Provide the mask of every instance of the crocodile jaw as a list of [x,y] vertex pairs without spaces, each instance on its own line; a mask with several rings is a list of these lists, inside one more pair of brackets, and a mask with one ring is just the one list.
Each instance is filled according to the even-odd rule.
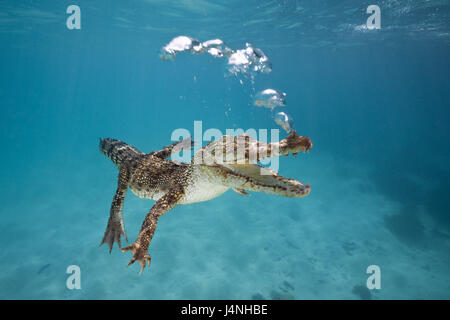
[[232,165],[226,166],[232,170],[232,173],[227,173],[235,178],[238,183],[242,183],[242,179],[246,181],[242,184],[242,189],[277,195],[287,197],[298,198],[306,196],[310,194],[311,189],[309,184],[305,185],[297,180],[284,177],[279,175],[270,169],[262,167],[256,164],[251,165]]
[[283,177],[278,175],[271,170],[260,166],[256,164],[231,164],[233,165],[199,166],[199,169],[209,182],[235,189],[240,189],[271,194],[288,197],[299,198],[309,195],[311,186],[302,184],[300,181]]

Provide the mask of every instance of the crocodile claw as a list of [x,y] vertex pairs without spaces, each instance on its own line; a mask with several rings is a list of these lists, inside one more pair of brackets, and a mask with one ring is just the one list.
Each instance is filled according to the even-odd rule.
[[133,251],[133,256],[129,263],[128,263],[127,267],[134,263],[135,261],[139,261],[141,268],[139,274],[141,274],[147,263],[149,268],[150,267],[151,259],[151,257],[148,252],[138,245],[140,244],[134,243],[132,245],[125,247],[121,249],[123,252],[129,251]]

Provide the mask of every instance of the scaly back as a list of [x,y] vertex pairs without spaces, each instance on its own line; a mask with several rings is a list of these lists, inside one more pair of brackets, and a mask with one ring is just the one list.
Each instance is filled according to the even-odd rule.
[[119,168],[124,161],[128,161],[136,158],[137,157],[145,155],[146,154],[141,152],[135,148],[121,141],[110,138],[100,138],[100,143],[99,147],[101,152],[114,162],[115,165]]

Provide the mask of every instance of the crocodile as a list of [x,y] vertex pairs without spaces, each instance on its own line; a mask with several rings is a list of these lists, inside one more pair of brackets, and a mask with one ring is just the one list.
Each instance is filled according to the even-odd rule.
[[[248,190],[287,197],[299,198],[310,194],[310,185],[296,180],[283,177],[257,163],[264,158],[293,154],[309,151],[313,146],[309,137],[299,135],[293,130],[288,137],[278,142],[265,143],[252,139],[247,133],[236,136],[226,135],[210,143],[197,151],[189,163],[169,159],[172,155],[191,149],[195,143],[189,138],[178,141],[159,150],[147,154],[121,141],[110,138],[100,138],[100,151],[110,159],[119,170],[117,189],[112,202],[107,227],[100,245],[108,243],[110,253],[115,242],[123,252],[131,251],[133,255],[128,266],[139,261],[141,274],[146,265],[150,266],[151,258],[148,249],[160,217],[177,205],[206,201],[219,196],[230,189],[244,196],[249,195]],[[156,200],[143,222],[137,239],[131,245],[121,248],[121,237],[127,242],[122,211],[125,198],[128,189],[141,198]]]

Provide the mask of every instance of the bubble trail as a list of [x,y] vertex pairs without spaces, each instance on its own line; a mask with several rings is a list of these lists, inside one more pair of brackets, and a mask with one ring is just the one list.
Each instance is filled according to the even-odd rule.
[[227,57],[226,75],[234,75],[243,74],[249,76],[253,76],[258,73],[266,74],[272,72],[272,63],[260,48],[254,48],[251,44],[246,43],[246,49],[234,50],[225,44],[223,40],[219,39],[213,39],[202,42],[196,39],[186,36],[177,36],[170,41],[167,45],[161,48],[159,56],[162,60],[173,61],[178,53],[185,52],[189,52],[193,54],[199,54],[205,52],[217,58]]

